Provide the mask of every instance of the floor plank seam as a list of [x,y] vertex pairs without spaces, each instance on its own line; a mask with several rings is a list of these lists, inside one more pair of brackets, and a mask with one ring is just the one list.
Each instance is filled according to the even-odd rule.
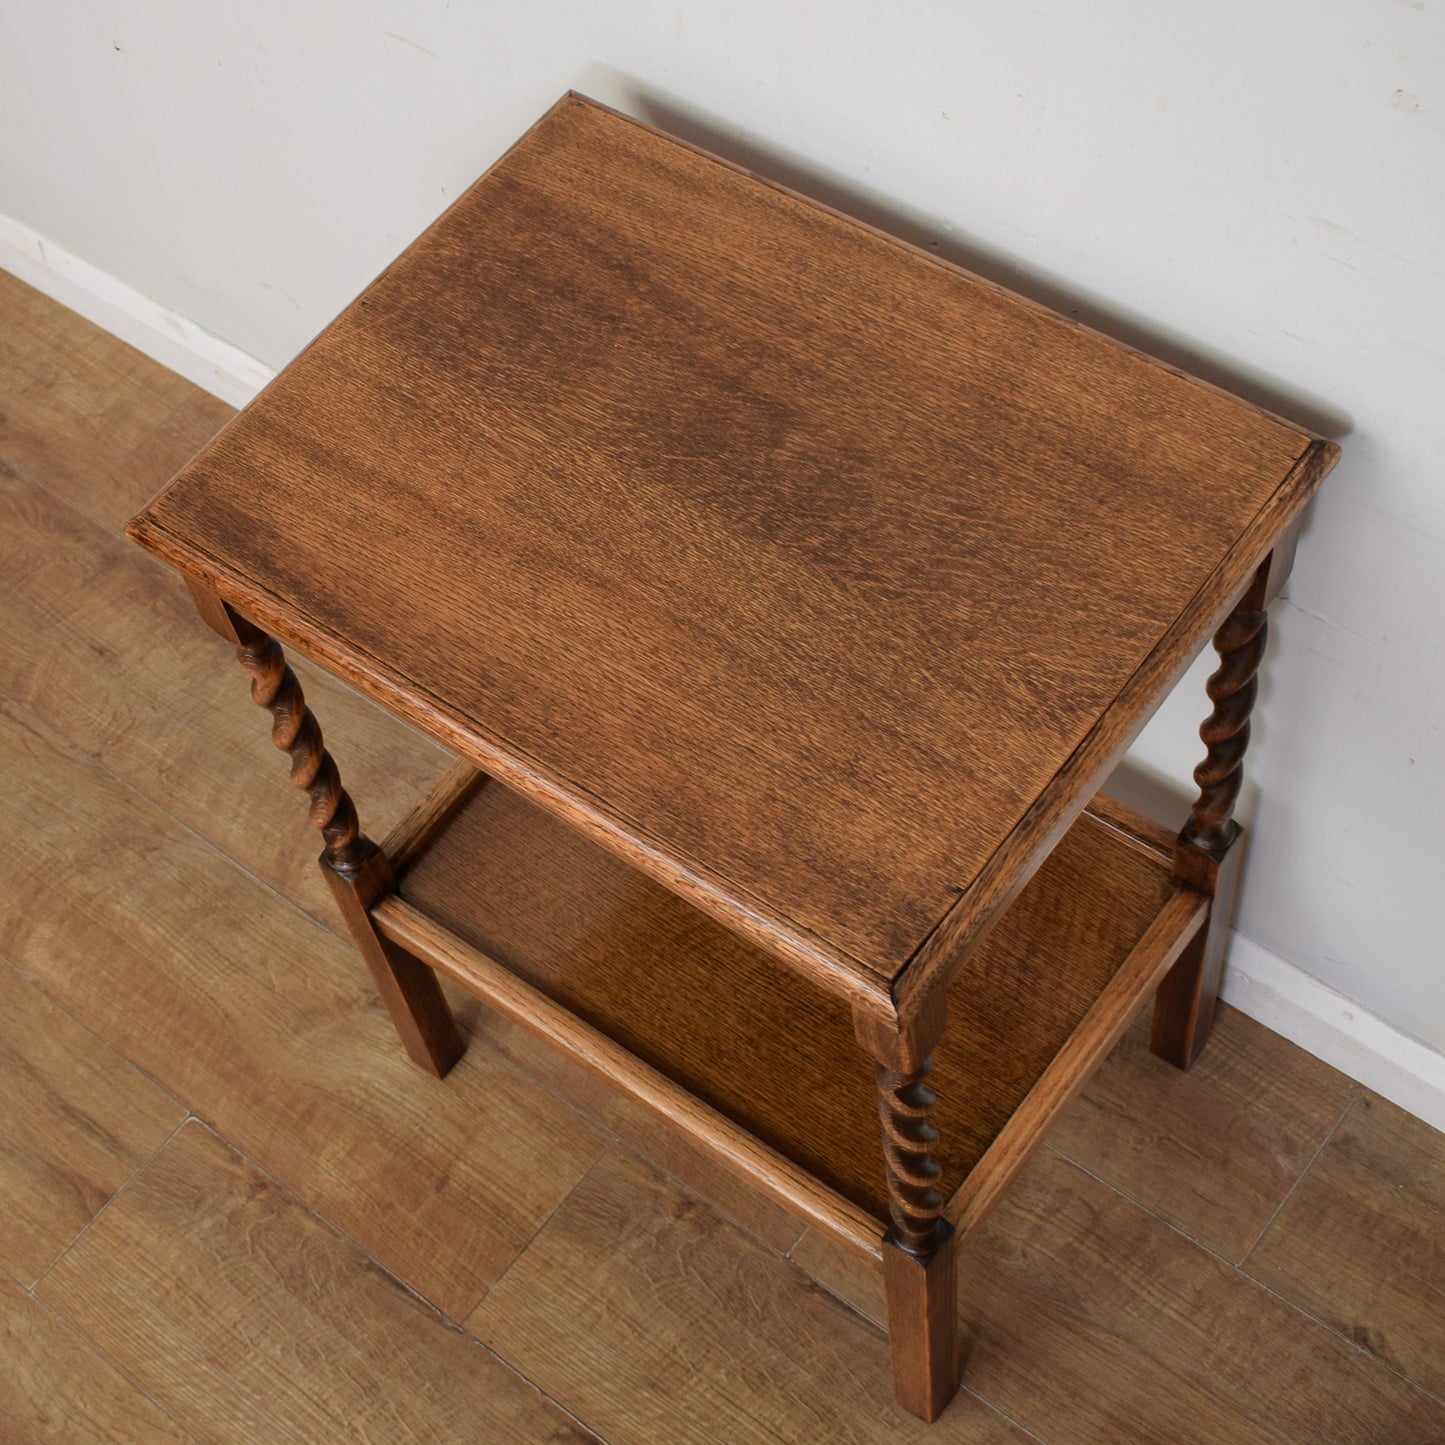
[[[26,702],[0,687],[0,698],[37,723],[46,733],[62,742],[66,748],[84,758],[107,776],[152,807],[160,814],[223,858],[241,874],[349,947],[354,948],[354,942],[273,884],[233,857],[224,847],[192,825],[179,818],[142,788],[111,767],[100,757],[74,741],[56,728]],[[298,820],[305,821],[304,809],[298,812]]]
[[53,996],[44,984],[14,962],[8,955],[0,954],[0,966],[12,972],[27,986],[33,989],[45,999],[47,1004],[72,1023],[83,1030],[103,1048],[174,1102],[176,1106],[189,1112],[187,1103],[123,1052],[112,1042],[83,1021]]
[[1046,1139],[1042,1148],[1051,1152],[1074,1168],[1186,1241],[1190,1245],[1237,1273],[1243,1273],[1240,1264],[1192,1235],[1182,1226],[1151,1208],[1114,1182],[1078,1161]]
[[495,1360],[512,1375],[532,1389],[544,1400],[579,1427],[583,1432],[601,1445],[610,1445],[610,1441],[573,1411],[561,1403],[497,1350],[463,1328],[462,1331],[473,1346],[481,1352]]
[[1318,1148],[1300,1172],[1249,1248],[1241,1257],[1238,1266],[1248,1274],[1248,1262],[1305,1179],[1325,1152],[1346,1119],[1364,1097],[1366,1090],[1360,1085]]
[[977,1389],[962,1381],[960,1381],[960,1392],[972,1396],[988,1409],[1005,1419],[1023,1435],[1040,1445],[1051,1445],[1050,1441],[1035,1430],[1025,1425],[1015,1416],[991,1400]]
[[[1258,1278],[1246,1268],[1249,1255],[1237,1263],[1194,1238],[1178,1225],[1149,1209],[1122,1189],[1047,1142],[1044,1147],[1172,1231],[1197,1249],[1215,1259],[1248,1284],[1265,1292],[1295,1313],[1348,1344],[1352,1348],[1434,1402],[1445,1405],[1445,1400],[1386,1359],[1367,1348],[1345,1331]],[[1326,1139],[1289,1191],[1271,1219],[1271,1223],[1331,1140],[1351,1110],[1366,1091],[1362,1087],[1334,1125]],[[1269,1229],[1268,1223],[1260,1237]],[[1257,1239],[1250,1252],[1258,1245]]]
[[35,1280],[30,1290],[39,1298],[38,1291],[45,1280],[90,1231],[135,1180],[176,1136],[193,1117],[184,1101],[178,1101],[187,1111],[186,1115],[128,1176],[122,1185],[116,1189],[79,1232]]
[[[214,1126],[198,1115],[189,1115],[148,1158],[134,1174],[139,1174],[188,1123],[196,1123],[237,1156],[259,1175],[270,1183],[304,1214],[309,1216],[328,1232],[355,1250],[378,1272],[410,1296],[448,1328],[454,1331],[480,1350],[496,1359],[512,1374],[524,1382],[539,1395],[571,1418],[576,1419],[572,1412],[566,1410],[545,1391],[515,1366],[468,1331],[462,1323],[449,1315],[375,1256],[321,1211],[310,1204],[271,1171],[262,1167],[254,1157],[238,1147]],[[591,1435],[602,1441],[596,1431],[579,1420],[579,1424]],[[118,1192],[96,1216],[97,1220],[122,1191]],[[77,1236],[61,1257],[77,1244],[82,1236]],[[54,1269],[60,1262],[59,1257],[50,1268]],[[73,1331],[68,1322],[62,1321]],[[133,1174],[127,1185],[135,1178]]]
[[1351,1348],[1433,1402],[1445,1408],[1445,1397],[1415,1379],[1386,1357],[1374,1352],[1348,1332],[1324,1317],[1314,1312],[1240,1267],[1237,1272],[1246,1280],[1285,1305],[1299,1315],[1317,1325],[1345,1343]]
[[264,1166],[252,1155],[237,1145],[212,1123],[202,1116],[192,1114],[191,1119],[203,1128],[284,1194],[295,1206],[356,1251],[379,1273],[417,1301],[446,1325],[469,1339],[473,1339],[462,1323],[450,1315],[377,1257],[353,1236],[306,1199],[272,1170]]
[[[617,1147],[628,1147],[623,1140],[611,1139],[607,1145],[579,1176],[572,1185],[520,1248],[499,1275],[489,1283],[467,1312],[468,1319],[529,1251],[552,1221],[599,1165],[610,1156]],[[473,1339],[478,1339],[463,1324],[462,1329]]]
[[187,1428],[163,1404],[124,1369],[109,1357],[93,1340],[74,1325],[40,1296],[31,1289],[30,1294],[34,1301],[87,1351],[125,1382],[143,1399],[152,1405],[159,1413],[172,1422],[182,1435],[200,1445],[200,1438]]

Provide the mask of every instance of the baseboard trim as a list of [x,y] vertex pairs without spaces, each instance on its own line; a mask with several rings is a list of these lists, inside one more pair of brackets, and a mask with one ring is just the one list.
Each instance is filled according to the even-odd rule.
[[0,267],[133,346],[156,361],[234,406],[245,405],[274,375],[274,371],[255,358],[13,218],[0,214]]
[[1399,1030],[1248,937],[1233,933],[1221,996],[1234,1007],[1438,1129],[1445,1132],[1445,1057]]
[[[1234,1007],[1432,1125],[1445,1132],[1445,1057],[1405,1034],[1248,937],[1234,933],[1221,996]],[[0,214],[0,266],[230,404],[243,406],[276,374],[265,364],[13,218]]]

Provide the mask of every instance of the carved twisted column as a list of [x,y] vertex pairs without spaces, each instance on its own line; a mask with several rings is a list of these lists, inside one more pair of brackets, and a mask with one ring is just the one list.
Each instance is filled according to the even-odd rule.
[[877,1096],[881,1123],[893,1237],[900,1248],[920,1259],[931,1254],[938,1246],[944,1199],[938,1186],[942,1170],[932,1152],[939,1133],[929,1117],[937,1098],[924,1082],[932,1067],[932,1058],[925,1059],[916,1073],[903,1073],[883,1065],[877,1067]]
[[1252,588],[1229,616],[1212,641],[1222,663],[1205,685],[1214,709],[1198,730],[1208,752],[1193,774],[1200,793],[1182,835],[1183,841],[1213,855],[1225,850],[1238,830],[1232,819],[1243,778],[1242,764],[1250,739],[1250,718],[1257,698],[1258,674],[1267,641],[1267,615],[1257,597],[1258,588]]
[[324,841],[323,859],[343,877],[354,877],[377,847],[361,832],[356,808],[341,782],[337,765],[324,744],[321,729],[279,644],[271,636],[238,618],[238,658],[251,677],[252,699],[273,714],[272,743],[291,757],[291,783],[310,794],[310,822],[321,831]]
[[1212,640],[1221,662],[1205,686],[1213,708],[1199,730],[1207,754],[1193,773],[1200,792],[1176,844],[1173,865],[1174,879],[1211,896],[1209,919],[1168,974],[1158,990],[1151,1028],[1151,1050],[1180,1068],[1188,1068],[1205,1045],[1212,1025],[1242,854],[1238,841],[1241,830],[1233,816],[1243,779],[1243,763],[1250,739],[1250,721],[1258,691],[1258,673],[1267,641],[1266,603],[1283,578],[1273,557],[1261,565],[1248,588]]
[[322,872],[408,1054],[418,1064],[441,1077],[465,1050],[459,1028],[432,969],[379,935],[372,924],[371,907],[395,887],[391,866],[382,850],[361,832],[356,808],[340,780],[338,767],[324,744],[321,729],[278,642],[197,581],[187,581],[201,616],[215,632],[235,645],[242,666],[251,677],[251,696],[273,716],[272,741],[291,758],[291,782],[310,797],[310,820],[323,834]]
[[[935,1420],[956,1391],[958,1376],[956,1253],[954,1232],[945,1217],[940,1166],[934,1152],[939,1134],[931,1118],[936,1097],[925,1081],[933,1065],[925,1051],[937,1038],[904,1033],[875,1054],[877,1094],[888,1196],[889,1225],[882,1245],[894,1390],[899,1404],[926,1420]],[[941,1008],[934,1023],[941,1034],[943,1019]]]

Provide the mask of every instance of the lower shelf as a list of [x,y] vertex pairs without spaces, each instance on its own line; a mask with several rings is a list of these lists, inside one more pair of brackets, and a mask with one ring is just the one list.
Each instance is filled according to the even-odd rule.
[[[875,1249],[887,1214],[872,1069],[855,1038],[849,1008],[513,793],[492,782],[464,797],[423,848],[408,849],[398,898],[376,909],[381,931],[464,981],[521,979],[673,1084],[823,1184],[874,1226],[843,1231]],[[949,1215],[969,1228],[1027,1155],[1203,919],[1204,899],[1170,883],[1169,840],[1151,825],[1102,798],[1079,819],[952,983],[948,1029],[934,1056],[938,1156],[954,1199]]]

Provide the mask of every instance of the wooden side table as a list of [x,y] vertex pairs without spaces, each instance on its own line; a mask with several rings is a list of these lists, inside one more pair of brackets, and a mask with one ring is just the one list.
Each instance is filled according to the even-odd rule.
[[[440,972],[588,1064],[812,1225],[883,1263],[898,1400],[931,1420],[957,1388],[954,1254],[1148,996],[1155,995],[1153,1049],[1186,1068],[1208,1035],[1240,850],[1233,814],[1270,599],[1290,564],[1293,526],[1337,448],[1031,303],[588,101],[568,95],[368,289],[130,525],[131,537],[182,571],[207,622],[235,645],[325,840],[322,867],[409,1053],[442,1075],[464,1047],[435,975]],[[452,750],[459,761],[380,848],[366,837],[277,640],[300,650]],[[1220,652],[1193,813],[1174,839],[1094,790],[1209,637]]]

